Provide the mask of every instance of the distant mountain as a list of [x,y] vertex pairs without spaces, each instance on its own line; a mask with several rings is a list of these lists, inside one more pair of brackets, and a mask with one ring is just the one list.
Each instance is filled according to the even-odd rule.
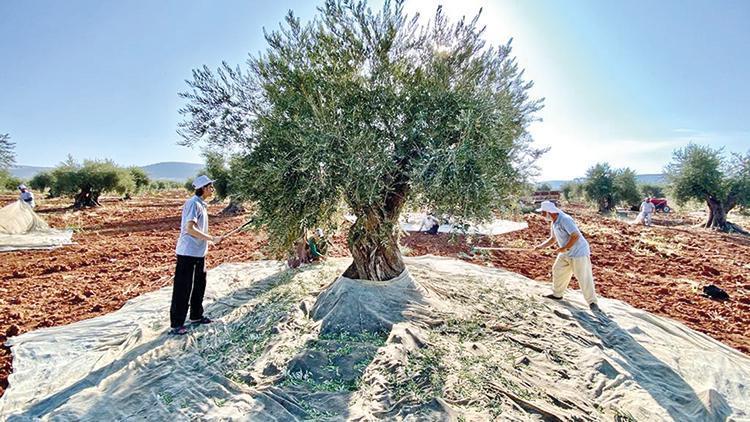
[[51,167],[27,166],[20,165],[10,168],[10,173],[15,177],[22,179],[27,180],[31,178],[35,175],[42,172],[47,171],[53,169]]
[[[151,179],[156,180],[184,181],[197,175],[197,172],[203,168],[202,164],[178,162],[162,162],[140,167],[148,174]],[[27,180],[41,172],[47,171],[52,169],[52,167],[44,167],[19,165],[9,169],[12,175],[21,179]]]
[[145,170],[149,177],[155,180],[161,180],[184,181],[189,178],[194,178],[197,174],[204,166],[201,164],[178,162],[162,162],[141,167],[141,168]]
[[[667,184],[667,179],[666,174],[645,174],[641,175],[636,175],[636,182],[640,184],[663,185]],[[564,184],[573,180],[550,180],[548,181],[541,181],[537,183],[537,186],[544,184],[548,184],[554,190],[559,190],[562,186]]]

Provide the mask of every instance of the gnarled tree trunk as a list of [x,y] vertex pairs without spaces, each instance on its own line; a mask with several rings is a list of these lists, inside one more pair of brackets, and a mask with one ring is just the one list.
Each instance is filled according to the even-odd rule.
[[98,201],[99,195],[100,197],[100,192],[91,190],[88,186],[87,188],[82,188],[80,193],[75,196],[74,209],[80,209],[86,207],[97,207],[102,205]]
[[704,227],[725,232],[735,232],[745,234],[750,234],[744,229],[737,225],[727,221],[727,214],[734,208],[735,203],[731,196],[730,196],[729,200],[724,202],[712,197],[708,197],[706,201],[708,208],[708,216],[703,225]]
[[726,217],[728,211],[722,202],[713,198],[707,198],[708,216],[706,222],[704,223],[704,227],[723,231],[727,231],[727,222]]
[[357,220],[350,230],[348,238],[348,245],[353,258],[353,262],[343,275],[348,278],[381,281],[389,280],[398,276],[404,271],[405,267],[398,243],[399,232],[399,223],[398,218],[403,207],[409,188],[406,180],[402,180],[386,197],[382,208],[371,208],[359,213]]

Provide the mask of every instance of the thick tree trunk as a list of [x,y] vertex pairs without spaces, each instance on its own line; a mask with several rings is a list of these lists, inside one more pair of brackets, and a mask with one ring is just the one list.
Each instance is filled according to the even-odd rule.
[[706,222],[704,223],[704,227],[723,231],[727,231],[727,219],[726,221],[727,211],[723,203],[713,198],[707,198],[708,212],[708,216]]
[[703,225],[704,227],[725,232],[735,232],[745,234],[749,234],[744,229],[732,223],[727,221],[727,214],[734,207],[734,203],[727,204],[714,198],[707,198],[708,216]]
[[76,209],[80,209],[86,207],[97,207],[102,205],[98,202],[98,198],[100,195],[100,193],[96,191],[92,191],[91,188],[83,188],[80,193],[77,194],[75,198],[74,207]]
[[246,210],[242,202],[236,200],[230,197],[230,201],[228,205],[219,213],[222,215],[235,215],[242,214],[246,212]]
[[353,258],[353,262],[343,275],[348,278],[381,281],[389,280],[398,276],[404,271],[405,267],[398,243],[398,239],[400,231],[398,219],[409,191],[408,182],[405,178],[395,184],[394,189],[387,194],[382,208],[370,208],[359,213],[357,220],[350,230],[348,238],[348,245]]
[[398,244],[398,219],[389,220],[375,214],[369,214],[358,218],[350,230],[348,238],[348,245],[353,258],[353,262],[343,275],[348,278],[383,281],[394,278],[401,274],[405,268]]

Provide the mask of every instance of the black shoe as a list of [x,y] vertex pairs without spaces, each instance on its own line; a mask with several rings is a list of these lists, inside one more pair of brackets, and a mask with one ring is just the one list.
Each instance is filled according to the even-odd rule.
[[168,334],[173,335],[183,335],[187,334],[188,330],[185,326],[181,326],[179,327],[171,328]]
[[602,312],[597,303],[593,303],[589,304],[589,307],[592,312]]
[[561,297],[555,296],[555,295],[551,293],[546,295],[545,295],[542,297],[556,300],[560,300],[563,298]]
[[212,322],[213,321],[209,318],[204,316],[199,319],[195,320],[190,319],[190,323],[194,325],[208,324]]

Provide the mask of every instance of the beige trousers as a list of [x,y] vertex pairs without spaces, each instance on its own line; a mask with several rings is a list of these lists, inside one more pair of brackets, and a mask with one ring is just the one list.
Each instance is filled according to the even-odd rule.
[[589,256],[577,257],[567,257],[559,253],[552,268],[553,286],[553,294],[558,297],[562,297],[570,282],[572,275],[575,275],[581,288],[584,297],[588,304],[596,303],[597,301],[594,286],[594,282],[591,263]]

